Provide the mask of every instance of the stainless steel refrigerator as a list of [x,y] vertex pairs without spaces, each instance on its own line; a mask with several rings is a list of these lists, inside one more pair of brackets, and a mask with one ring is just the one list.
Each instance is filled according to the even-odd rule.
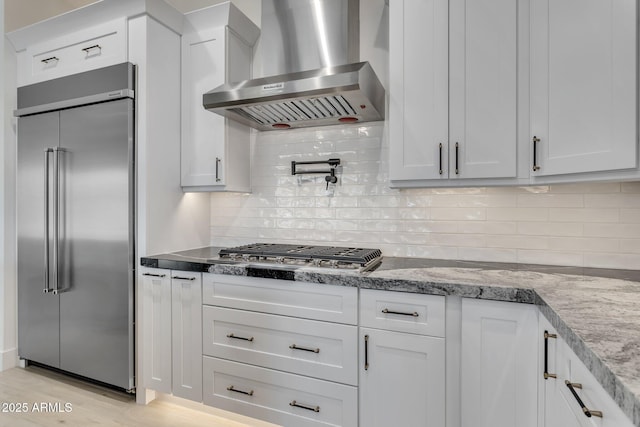
[[21,358],[130,391],[134,390],[134,275],[135,244],[134,95],[135,66],[126,63],[18,88],[17,135],[18,329],[19,334],[18,349]]

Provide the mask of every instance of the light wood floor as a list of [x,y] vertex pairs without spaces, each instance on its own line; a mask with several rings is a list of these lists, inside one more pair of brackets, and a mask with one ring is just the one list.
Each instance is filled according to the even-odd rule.
[[[166,400],[156,400],[145,406],[136,404],[133,397],[71,378],[40,368],[31,366],[25,369],[15,368],[0,372],[0,427],[67,426],[91,426],[180,427],[202,426],[213,427],[244,427],[267,426],[268,424],[229,414],[234,420],[205,412],[208,408],[204,407],[203,411],[188,408]],[[28,413],[9,412],[16,409],[13,404],[27,403]],[[34,403],[39,408],[42,402],[54,412],[34,412]],[[71,412],[58,412],[56,405],[64,411],[65,403],[70,403]]]

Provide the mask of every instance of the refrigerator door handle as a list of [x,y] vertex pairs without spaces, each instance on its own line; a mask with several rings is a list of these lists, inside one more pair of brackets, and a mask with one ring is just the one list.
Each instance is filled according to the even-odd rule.
[[54,150],[51,148],[45,148],[44,151],[44,265],[45,269],[44,276],[44,287],[43,292],[48,294],[51,290],[49,284],[50,271],[49,252],[49,179],[49,154]]
[[60,157],[59,153],[65,150],[59,147],[55,147],[53,150],[54,155],[53,160],[53,231],[53,289],[51,292],[55,295],[60,292],[59,281],[59,244],[60,232],[59,221],[60,217],[59,213],[60,205],[59,201],[60,169]]

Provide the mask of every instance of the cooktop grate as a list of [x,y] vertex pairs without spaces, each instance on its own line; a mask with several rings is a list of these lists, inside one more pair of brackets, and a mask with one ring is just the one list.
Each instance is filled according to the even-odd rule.
[[233,257],[245,255],[266,258],[274,258],[278,257],[293,259],[322,260],[354,263],[365,265],[383,256],[379,249],[356,248],[344,247],[326,246],[283,244],[255,243],[237,247],[223,249],[219,251],[220,258]]

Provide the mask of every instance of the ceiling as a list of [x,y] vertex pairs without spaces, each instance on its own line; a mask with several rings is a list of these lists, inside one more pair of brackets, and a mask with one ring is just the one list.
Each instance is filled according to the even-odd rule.
[[[5,31],[10,32],[23,27],[95,2],[98,0],[5,0]],[[165,0],[178,10],[183,13],[226,1],[227,0]],[[244,2],[257,0],[232,0],[242,11]]]

